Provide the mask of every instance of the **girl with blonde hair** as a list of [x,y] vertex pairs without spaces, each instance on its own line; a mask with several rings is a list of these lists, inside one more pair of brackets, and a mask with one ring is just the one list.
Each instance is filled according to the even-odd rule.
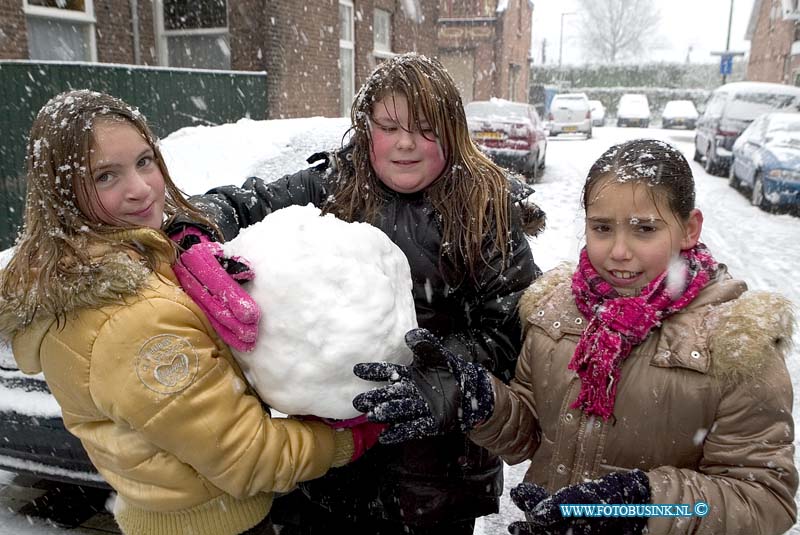
[[298,482],[316,477],[359,456],[369,443],[366,425],[338,432],[321,422],[275,420],[249,388],[230,351],[203,310],[179,287],[172,265],[180,250],[162,229],[178,220],[191,221],[215,235],[215,226],[186,201],[169,176],[156,139],[139,111],[111,95],[78,89],[57,95],[43,106],[32,125],[27,154],[27,194],[24,227],[12,257],[0,276],[0,333],[12,342],[13,355],[23,373],[42,373],[61,408],[65,428],[80,439],[94,466],[116,493],[114,517],[125,535],[224,535],[273,533],[268,515],[275,491],[290,491]]

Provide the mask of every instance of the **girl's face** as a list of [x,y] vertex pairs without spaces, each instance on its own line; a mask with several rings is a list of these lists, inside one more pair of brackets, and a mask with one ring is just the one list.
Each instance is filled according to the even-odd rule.
[[165,201],[165,183],[163,175],[155,159],[154,151],[136,127],[124,120],[98,120],[93,127],[93,142],[90,149],[91,178],[97,193],[97,198],[83,199],[81,204],[88,203],[92,210],[85,213],[94,213],[103,222],[118,226],[120,220],[128,224],[159,229],[162,225]]
[[622,295],[635,295],[646,285],[667,270],[671,259],[682,250],[692,248],[698,242],[703,220],[701,212],[696,209],[691,212],[688,221],[682,222],[671,210],[666,199],[660,196],[653,197],[647,184],[632,182],[619,182],[615,180],[601,179],[594,186],[589,199],[586,216],[586,239],[588,256],[592,265],[603,279],[609,283]]
[[370,124],[372,141],[370,155],[371,165],[380,180],[389,188],[400,193],[413,193],[423,190],[433,183],[441,174],[445,166],[446,161],[441,145],[424,117],[420,117],[421,131],[416,126],[410,123],[410,115],[406,97],[400,94],[389,94],[374,104]]

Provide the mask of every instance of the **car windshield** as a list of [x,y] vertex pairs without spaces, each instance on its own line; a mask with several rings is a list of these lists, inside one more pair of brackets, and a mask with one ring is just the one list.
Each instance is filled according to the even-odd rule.
[[766,136],[768,142],[772,145],[776,145],[800,148],[800,113],[795,117],[774,117],[770,120]]
[[526,105],[512,102],[498,102],[477,101],[469,103],[465,107],[465,112],[467,117],[476,118],[504,120],[514,119],[525,120],[529,120]]
[[795,95],[767,92],[742,92],[734,95],[734,96],[726,111],[729,118],[733,119],[750,121],[754,119],[759,115],[772,111],[782,110],[789,111],[800,111],[800,99]]

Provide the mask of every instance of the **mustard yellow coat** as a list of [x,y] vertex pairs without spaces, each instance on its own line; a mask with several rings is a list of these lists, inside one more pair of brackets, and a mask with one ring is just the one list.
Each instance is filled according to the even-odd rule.
[[[22,372],[43,374],[62,411],[65,426],[79,438],[99,472],[118,493],[114,514],[124,534],[171,534],[218,535],[239,533],[262,521],[270,507],[274,491],[290,491],[298,482],[322,476],[333,464],[342,465],[353,451],[350,433],[336,433],[324,424],[272,418],[247,385],[230,352],[195,303],[180,288],[167,260],[173,253],[164,234],[144,228],[120,237],[164,253],[156,274],[148,271],[132,253],[108,252],[101,257],[102,273],[77,291],[64,288],[72,309],[62,326],[51,317],[42,317],[14,332],[12,350]],[[5,304],[0,305],[0,329],[15,331]]]

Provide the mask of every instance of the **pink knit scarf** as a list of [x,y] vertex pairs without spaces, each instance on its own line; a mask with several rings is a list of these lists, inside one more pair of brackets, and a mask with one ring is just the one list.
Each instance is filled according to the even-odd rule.
[[613,411],[622,363],[629,355],[635,346],[644,341],[652,329],[658,326],[664,318],[686,307],[716,274],[717,264],[706,247],[699,242],[693,249],[680,252],[681,268],[668,270],[645,286],[637,296],[620,296],[610,284],[601,278],[590,262],[585,247],[581,253],[579,265],[572,279],[572,290],[578,309],[589,320],[569,365],[569,369],[576,371],[581,381],[581,390],[572,407],[608,419]]

